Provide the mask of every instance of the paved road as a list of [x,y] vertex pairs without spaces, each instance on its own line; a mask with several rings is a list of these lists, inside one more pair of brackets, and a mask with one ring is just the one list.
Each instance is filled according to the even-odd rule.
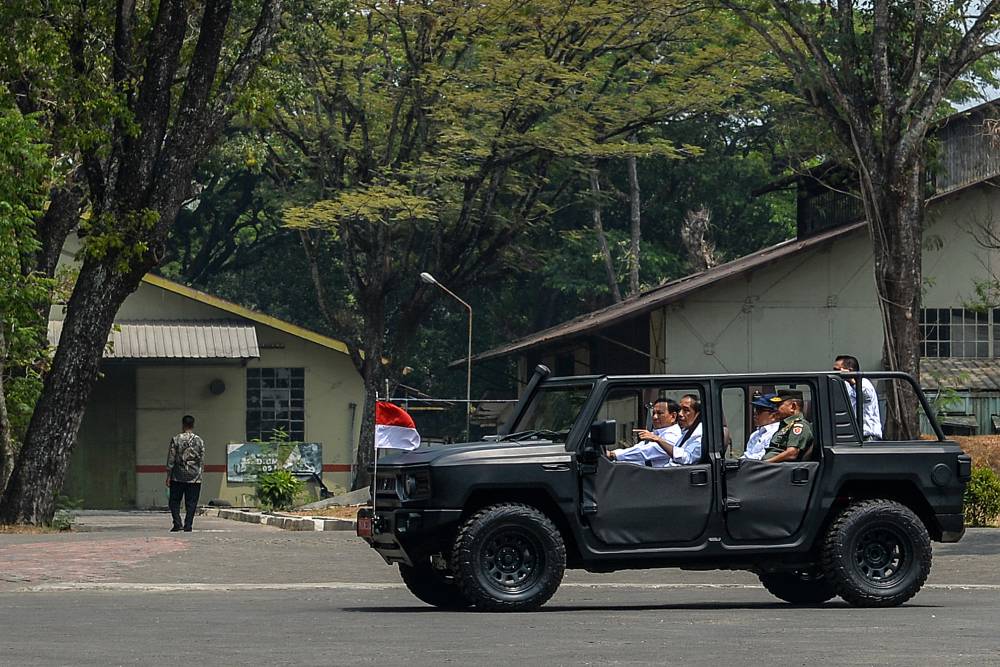
[[527,614],[446,613],[419,604],[400,584],[394,569],[384,565],[364,544],[345,533],[296,533],[215,519],[201,519],[192,535],[168,534],[165,514],[86,515],[83,526],[93,530],[65,535],[0,535],[0,665],[116,665],[190,661],[208,665],[311,664],[621,664],[684,663],[709,665],[750,664],[1000,664],[1000,637],[995,630],[1000,611],[1000,530],[972,531],[959,545],[937,545],[934,568],[928,587],[907,606],[888,610],[858,610],[835,602],[816,609],[794,608],[775,601],[746,573],[647,571],[595,575],[571,571],[557,595],[539,612]]

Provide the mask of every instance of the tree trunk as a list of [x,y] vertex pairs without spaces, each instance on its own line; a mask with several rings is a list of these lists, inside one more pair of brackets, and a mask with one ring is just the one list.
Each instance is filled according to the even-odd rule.
[[2,496],[13,469],[15,454],[13,447],[13,439],[7,411],[4,379],[7,348],[5,333],[2,325],[0,325],[0,498]]
[[639,260],[641,233],[641,212],[640,191],[637,172],[637,160],[635,156],[630,156],[627,160],[630,195],[630,248],[628,260],[629,268],[629,296],[638,294],[640,288],[639,273]]
[[[919,369],[920,345],[919,319],[922,278],[922,231],[924,208],[924,173],[922,159],[916,158],[897,168],[890,168],[888,176],[882,179],[877,175],[861,179],[870,201],[865,202],[873,241],[876,291],[883,322],[884,337],[883,364],[887,370],[906,372],[920,382]],[[919,402],[912,390],[898,382],[888,383],[888,411],[885,436],[890,439],[913,439],[919,434]]]
[[603,226],[600,204],[598,200],[600,194],[599,171],[595,166],[589,173],[591,190],[594,201],[592,205],[592,216],[593,224],[606,270],[608,283],[615,303],[621,302],[622,298],[618,284],[613,261],[607,242]]
[[116,313],[127,295],[136,288],[145,270],[123,274],[112,274],[96,260],[88,257],[82,268],[68,307],[59,345],[31,419],[25,439],[0,505],[0,523],[18,523],[43,524],[52,521],[55,497],[61,490],[71,453],[90,393],[97,378],[104,347]]

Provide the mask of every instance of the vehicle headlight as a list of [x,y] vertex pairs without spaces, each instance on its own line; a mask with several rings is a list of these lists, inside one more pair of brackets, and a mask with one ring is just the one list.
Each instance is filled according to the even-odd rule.
[[427,498],[431,496],[430,470],[417,470],[415,471],[409,471],[403,474],[401,488],[403,498],[409,500]]

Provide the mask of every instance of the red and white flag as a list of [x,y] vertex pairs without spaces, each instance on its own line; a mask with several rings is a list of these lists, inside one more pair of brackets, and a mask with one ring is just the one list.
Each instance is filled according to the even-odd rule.
[[411,450],[420,446],[420,437],[415,427],[413,420],[405,410],[389,402],[379,401],[376,403],[375,448],[382,448]]

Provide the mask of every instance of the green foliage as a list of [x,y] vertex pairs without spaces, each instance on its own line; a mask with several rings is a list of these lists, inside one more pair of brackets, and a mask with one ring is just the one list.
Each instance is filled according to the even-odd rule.
[[266,509],[289,509],[294,506],[295,500],[305,489],[305,483],[297,478],[288,470],[280,469],[270,472],[258,473],[255,488],[255,496],[259,504]]
[[21,115],[15,108],[0,109],[0,325],[3,329],[3,346],[0,350],[3,374],[0,378],[0,396],[5,396],[15,448],[25,430],[41,386],[41,375],[47,363],[46,322],[38,313],[45,311],[53,281],[47,280],[32,271],[33,256],[40,246],[35,237],[34,217],[42,208],[51,168],[39,128],[34,118]]
[[62,494],[57,494],[55,501],[55,511],[50,526],[56,530],[65,531],[71,530],[76,520],[76,514],[83,506],[83,499],[70,497]]
[[993,524],[1000,515],[1000,476],[990,468],[985,466],[977,466],[973,470],[971,479],[966,488],[964,495],[964,513],[966,523],[971,526],[988,526]]

